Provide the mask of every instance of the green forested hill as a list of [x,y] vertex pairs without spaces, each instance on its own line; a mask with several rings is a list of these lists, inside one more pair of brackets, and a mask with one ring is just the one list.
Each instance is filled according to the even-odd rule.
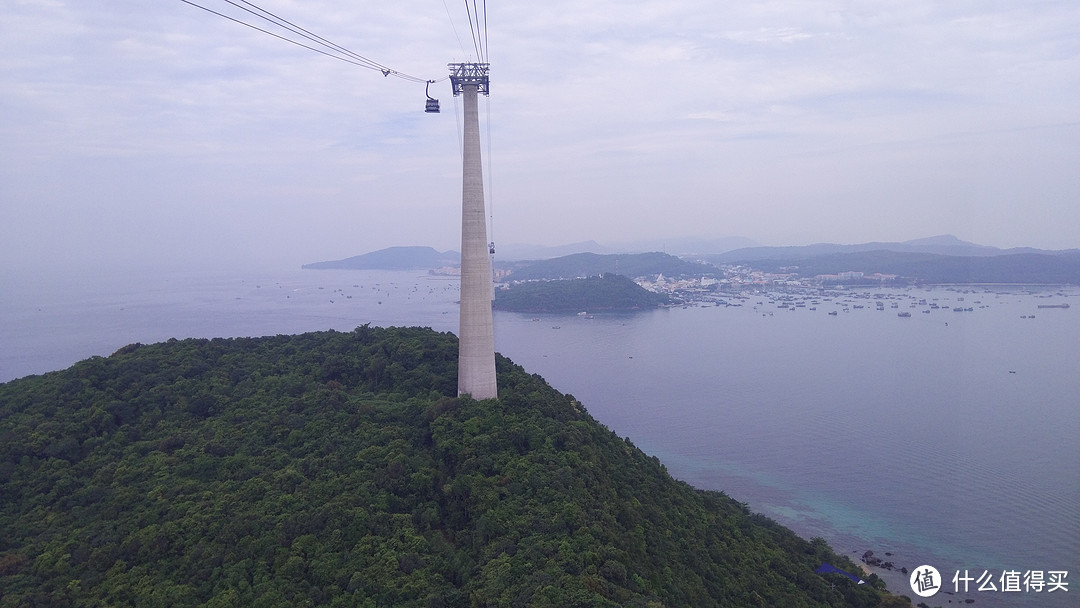
[[823,560],[855,570],[819,540],[809,543],[720,493],[698,491],[671,478],[660,463],[595,422],[577,401],[499,357],[500,399],[480,402],[455,397],[457,338],[424,329],[362,328],[352,331],[245,339],[185,340],[125,348],[108,358],[94,357],[67,370],[0,384],[0,606],[732,606],[876,606],[879,591],[812,572]]
[[659,252],[651,252],[636,254],[606,254],[582,253],[569,255],[556,258],[519,264],[509,276],[507,280],[518,281],[564,279],[570,279],[612,273],[633,278],[644,276],[655,277],[661,273],[669,278],[713,276],[720,272],[716,267],[696,262],[690,262],[668,254]]
[[610,274],[585,278],[544,281],[534,281],[516,284],[506,289],[496,289],[494,303],[495,309],[519,312],[535,312],[626,311],[652,309],[672,301],[667,295],[651,292],[641,287],[628,277]]

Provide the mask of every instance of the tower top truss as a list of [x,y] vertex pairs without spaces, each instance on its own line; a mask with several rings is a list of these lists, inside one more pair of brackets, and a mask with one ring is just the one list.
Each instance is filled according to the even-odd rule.
[[455,97],[461,94],[465,85],[475,85],[477,88],[477,92],[485,95],[489,94],[489,63],[449,63],[448,67],[450,71],[450,78],[453,88],[453,93]]

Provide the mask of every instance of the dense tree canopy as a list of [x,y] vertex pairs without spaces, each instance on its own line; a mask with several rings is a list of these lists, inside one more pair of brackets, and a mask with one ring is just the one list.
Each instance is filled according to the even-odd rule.
[[415,328],[361,328],[352,331],[243,339],[185,340],[126,347],[108,358],[94,357],[67,370],[0,384],[0,606],[756,606],[877,606],[879,590],[813,574],[822,560],[855,569],[818,539],[808,542],[720,493],[698,491],[669,477],[661,463],[595,422],[572,396],[561,394],[501,356],[498,360],[500,399],[479,402],[455,396],[457,342],[453,335]]
[[696,262],[691,262],[669,254],[658,252],[633,254],[608,254],[580,253],[544,260],[540,260],[518,265],[508,279],[515,281],[569,279],[593,276],[605,273],[614,273],[634,278],[646,276],[653,279],[662,274],[669,278],[696,278],[719,275],[718,267]]
[[578,279],[525,282],[513,285],[507,289],[496,289],[494,307],[500,310],[520,312],[573,312],[630,311],[655,308],[672,301],[667,295],[651,292],[643,288],[625,276],[609,274]]

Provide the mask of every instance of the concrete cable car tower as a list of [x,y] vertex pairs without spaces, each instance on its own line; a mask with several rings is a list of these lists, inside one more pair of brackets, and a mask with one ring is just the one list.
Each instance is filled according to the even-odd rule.
[[[471,12],[466,1],[475,53],[484,62],[448,64],[454,96],[464,95],[463,174],[461,268],[459,343],[458,395],[468,394],[479,400],[498,397],[495,369],[492,302],[494,297],[492,267],[489,255],[494,253],[493,244],[489,247],[486,227],[477,94],[489,95],[488,64],[486,60],[487,34],[486,3],[482,19],[474,1]],[[430,85],[438,81],[422,79],[390,68],[331,42],[261,9],[262,14],[244,10],[312,43],[323,46],[325,50],[318,49],[289,37],[268,31],[241,20],[184,0],[196,7],[303,47],[357,66],[381,72],[385,78],[391,76],[418,83],[425,83],[426,102],[425,113],[439,113],[439,101],[430,96]]]
[[464,96],[462,220],[460,301],[458,375],[458,395],[468,394],[478,400],[498,397],[495,368],[492,302],[493,294],[491,262],[487,235],[479,127],[478,94],[489,95],[488,63],[450,63],[449,67],[454,96]]

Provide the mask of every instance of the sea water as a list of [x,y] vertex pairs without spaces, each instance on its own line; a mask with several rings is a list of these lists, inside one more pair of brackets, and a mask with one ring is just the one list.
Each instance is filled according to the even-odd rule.
[[[861,290],[797,309],[757,294],[735,306],[692,306],[631,314],[539,315],[496,313],[496,349],[561,390],[575,395],[599,421],[663,461],[673,475],[704,489],[720,490],[805,536],[821,536],[856,560],[867,550],[908,569],[928,563],[942,572],[945,591],[953,591],[953,573],[990,574],[998,591],[978,591],[974,580],[966,593],[915,599],[933,606],[973,599],[982,606],[1075,606],[1080,558],[1080,289],[1003,287]],[[0,381],[61,368],[92,355],[106,355],[131,342],[153,342],[175,337],[258,336],[330,329],[346,331],[362,324],[428,326],[440,331],[456,331],[458,286],[454,278],[417,272],[281,270],[4,279],[0,299]],[[1068,592],[1002,592],[1001,575],[1008,571],[1067,571]],[[905,575],[877,569],[893,590],[912,596]],[[1072,308],[1037,308],[1040,304],[1072,301]]]
[[0,382],[25,375],[64,368],[91,355],[105,356],[133,342],[151,343],[174,338],[202,338],[276,335],[333,329],[346,332],[362,324],[424,326],[447,332],[457,329],[458,282],[455,277],[431,275],[425,272],[333,271],[305,271],[298,269],[214,270],[205,272],[64,274],[0,276]]
[[[1042,299],[1022,288],[977,289],[975,294],[941,288],[893,293],[904,309],[842,308],[837,303],[792,309],[746,303],[741,307],[692,307],[635,314],[556,317],[497,314],[497,346],[514,360],[581,400],[595,417],[665,463],[672,474],[702,488],[721,490],[808,537],[821,536],[856,560],[867,550],[909,570],[928,563],[944,574],[949,592],[956,571],[978,578],[986,570],[999,590],[935,596],[926,600],[931,606],[970,598],[985,606],[1075,606],[1076,592],[1002,593],[999,578],[1005,571],[1068,571],[1075,580],[1080,546],[1080,320],[1075,309],[1037,309]],[[893,590],[908,591],[907,575],[878,570]],[[936,309],[908,304],[924,298],[939,298],[943,305]],[[958,297],[973,310],[952,311]]]

